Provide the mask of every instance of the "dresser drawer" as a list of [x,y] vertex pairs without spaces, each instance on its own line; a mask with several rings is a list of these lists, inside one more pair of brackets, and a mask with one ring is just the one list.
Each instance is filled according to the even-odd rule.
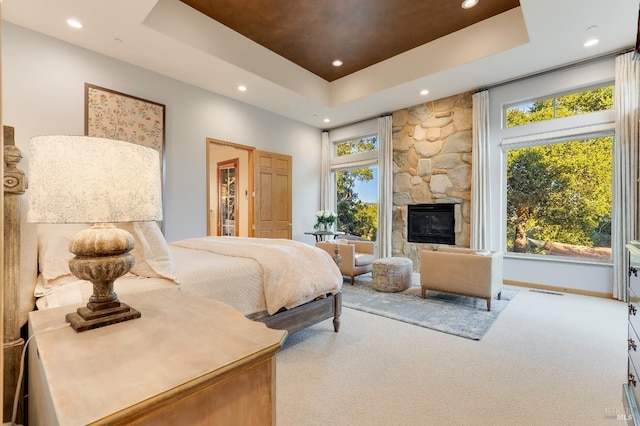
[[[640,298],[636,292],[632,289],[630,289],[629,294],[629,313],[628,318],[630,326],[634,330],[636,335],[640,333]],[[640,343],[637,339],[636,342],[639,346],[640,351]]]
[[[636,366],[640,366],[640,338],[638,338],[638,334],[630,322],[628,329],[628,354]],[[640,315],[640,313],[637,314]]]
[[634,291],[636,295],[640,295],[640,255],[633,251],[629,251],[629,263],[630,271],[636,271],[629,275],[629,286],[633,292]]
[[628,384],[633,394],[636,404],[640,403],[640,378],[635,367],[631,358],[629,356],[628,363]]

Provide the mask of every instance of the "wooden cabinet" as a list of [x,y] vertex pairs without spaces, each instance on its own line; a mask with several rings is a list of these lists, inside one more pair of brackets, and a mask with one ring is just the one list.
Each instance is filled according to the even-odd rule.
[[633,241],[626,245],[628,251],[629,259],[629,286],[628,290],[629,294],[628,337],[628,374],[627,383],[623,385],[623,400],[626,410],[624,414],[625,420],[628,420],[630,424],[638,424],[640,421],[640,413],[637,408],[640,402],[640,282],[640,242]]
[[275,355],[286,337],[286,331],[268,329],[264,324],[250,321],[228,305],[213,300],[194,297],[172,289],[119,296],[120,300],[141,311],[141,318],[80,333],[64,326],[66,313],[75,311],[74,306],[31,312],[29,320],[30,334],[36,334],[29,347],[29,424],[38,425],[123,424],[162,424],[275,425]]

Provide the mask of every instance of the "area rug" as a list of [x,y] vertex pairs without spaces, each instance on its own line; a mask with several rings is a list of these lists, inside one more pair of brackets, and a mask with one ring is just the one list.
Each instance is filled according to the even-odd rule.
[[346,280],[342,287],[342,305],[346,307],[458,336],[479,341],[490,328],[507,305],[517,294],[519,290],[508,288],[503,288],[501,300],[493,299],[491,305],[491,311],[487,311],[485,300],[431,291],[427,291],[426,298],[422,300],[419,282],[419,274],[414,273],[411,287],[403,292],[392,293],[380,292],[371,287],[371,273],[358,277],[353,286]]

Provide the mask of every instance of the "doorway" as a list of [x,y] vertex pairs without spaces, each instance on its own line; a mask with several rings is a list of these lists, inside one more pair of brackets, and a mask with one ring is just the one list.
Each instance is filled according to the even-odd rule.
[[[236,231],[236,236],[247,237],[276,238],[292,239],[292,157],[288,155],[259,151],[252,147],[221,140],[207,138],[207,235],[233,235],[229,231],[233,225]],[[229,194],[228,188],[220,186],[233,175],[228,169],[229,164],[235,164],[233,174],[234,181],[233,218],[229,216],[230,199],[222,198]],[[226,210],[220,206],[227,201]],[[226,228],[221,225],[228,224]]]
[[[253,200],[254,188],[253,164],[254,148],[222,140],[207,138],[207,235],[213,236],[230,235],[249,237],[254,236],[254,204]],[[232,183],[231,187],[227,186]]]

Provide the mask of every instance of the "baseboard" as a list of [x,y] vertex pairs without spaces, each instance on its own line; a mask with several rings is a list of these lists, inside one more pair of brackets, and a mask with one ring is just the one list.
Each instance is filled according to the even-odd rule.
[[507,285],[552,291],[583,295],[587,296],[603,298],[608,299],[614,299],[613,294],[611,293],[598,292],[585,290],[540,284],[519,281],[511,280],[503,280],[503,283]]

